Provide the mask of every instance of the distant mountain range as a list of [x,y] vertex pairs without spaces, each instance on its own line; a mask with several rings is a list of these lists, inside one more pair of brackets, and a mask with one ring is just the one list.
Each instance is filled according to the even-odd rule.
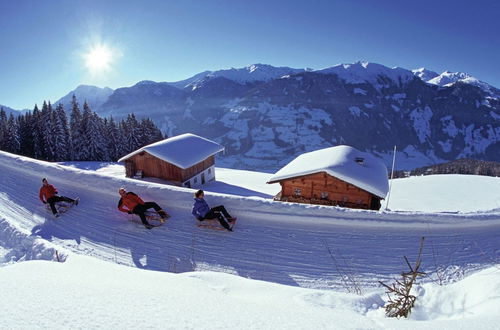
[[391,68],[376,63],[358,62],[351,64],[343,64],[321,70],[301,69],[255,64],[244,68],[203,72],[183,81],[175,82],[142,81],[133,86],[113,90],[87,86],[80,86],[58,101],[67,106],[74,92],[81,104],[85,99],[94,110],[103,116],[122,117],[133,111],[138,117],[151,117],[163,131],[170,135],[191,132],[216,140],[226,146],[226,154],[217,161],[219,165],[237,168],[274,171],[301,153],[338,144],[346,144],[376,154],[390,164],[393,145],[398,146],[397,168],[406,169],[467,157],[487,160],[500,161],[500,90],[465,73],[444,72],[440,74],[423,68],[414,70]]

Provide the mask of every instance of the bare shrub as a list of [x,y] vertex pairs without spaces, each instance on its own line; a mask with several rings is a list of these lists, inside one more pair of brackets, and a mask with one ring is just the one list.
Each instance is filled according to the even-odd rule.
[[421,264],[421,258],[424,241],[424,237],[422,237],[420,243],[420,249],[414,267],[412,267],[405,255],[404,258],[410,270],[410,271],[401,273],[402,278],[396,281],[390,286],[380,281],[378,282],[387,289],[386,293],[387,293],[389,300],[385,307],[387,317],[403,317],[407,318],[415,304],[416,296],[411,294],[411,290],[416,281],[417,277],[425,275],[425,273],[419,271]]
[[347,292],[362,295],[362,290],[360,285],[357,279],[356,273],[353,268],[348,262],[345,257],[341,256],[342,258],[342,264],[340,264],[332,251],[328,245],[326,241],[323,242],[335,266],[337,272],[340,274],[342,285],[346,290]]

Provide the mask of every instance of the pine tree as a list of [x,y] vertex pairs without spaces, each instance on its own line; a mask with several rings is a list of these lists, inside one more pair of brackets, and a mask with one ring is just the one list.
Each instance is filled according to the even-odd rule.
[[56,160],[56,149],[57,137],[55,134],[56,118],[50,102],[46,103],[45,100],[42,107],[41,115],[42,121],[41,123],[43,140],[44,142],[44,159],[50,161]]
[[123,148],[121,133],[112,116],[110,119],[104,121],[104,131],[107,149],[109,160],[116,161],[124,155]]
[[60,161],[69,160],[70,142],[69,130],[67,120],[66,114],[61,103],[58,104],[54,113],[55,122],[54,127],[53,136],[56,153],[55,160]]
[[161,140],[164,138],[161,132],[155,125],[151,119],[147,118],[141,120],[139,131],[139,142],[141,147]]
[[125,146],[125,153],[127,154],[140,148],[141,146],[139,140],[140,133],[140,129],[139,124],[134,114],[133,113],[128,115],[123,125],[123,129]]
[[5,150],[12,153],[18,153],[20,149],[19,134],[18,122],[15,119],[12,113],[11,113],[8,120],[7,124],[6,135],[4,145],[4,150]]
[[37,159],[43,159],[44,153],[44,148],[43,133],[41,113],[36,104],[33,111],[32,121],[32,125],[33,131],[32,129],[33,147],[33,157]]
[[[88,160],[97,161],[101,161],[108,160],[108,156],[105,143],[104,134],[104,126],[101,118],[91,111],[91,116],[87,124],[87,140],[86,138],[88,149]],[[85,109],[84,112],[85,115]],[[85,108],[85,103],[84,108]]]
[[76,97],[73,94],[71,104],[72,108],[70,118],[70,159],[75,160],[81,160],[80,150],[81,150],[83,144],[82,137],[82,129],[81,127],[82,117]]
[[33,117],[30,111],[24,115],[20,115],[18,118],[18,122],[20,143],[20,154],[30,157],[34,157],[34,151],[33,128]]
[[6,114],[6,113],[3,108],[0,108],[0,150],[5,150],[5,141],[7,134],[7,124],[8,120]]

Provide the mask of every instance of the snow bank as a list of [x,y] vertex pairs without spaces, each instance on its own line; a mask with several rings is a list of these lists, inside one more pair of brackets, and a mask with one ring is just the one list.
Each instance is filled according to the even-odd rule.
[[[448,175],[437,175],[419,176],[393,180],[389,206],[391,210],[417,211],[428,212],[472,212],[492,210],[500,208],[500,178],[483,176],[467,175]],[[387,201],[382,202],[382,209],[385,208]]]
[[134,328],[181,329],[207,328],[216,329],[311,329],[370,327],[371,321],[359,316],[359,311],[364,311],[366,307],[359,297],[351,295],[302,289],[246,279],[231,275],[212,272],[175,274],[145,271],[116,265],[81,256],[71,256],[66,263],[28,262],[0,268],[1,311],[0,328],[83,328],[126,329]]
[[62,262],[66,260],[67,255],[63,248],[57,248],[52,244],[42,239],[32,236],[16,227],[7,221],[6,219],[0,218],[0,247],[2,248],[0,256],[0,266],[16,262],[30,260],[49,260]]
[[[375,286],[377,279],[385,280],[401,272],[401,258],[393,257],[406,255],[411,258],[422,235],[428,237],[429,245],[424,248],[424,271],[431,271],[438,266],[456,265],[467,270],[488,267],[492,262],[482,255],[494,256],[500,245],[498,212],[463,214],[440,214],[409,212],[380,212],[278,202],[256,197],[245,197],[206,192],[207,203],[213,206],[223,204],[238,220],[237,229],[232,233],[197,228],[191,213],[194,190],[105,175],[35,160],[0,152],[0,172],[8,175],[0,175],[0,195],[5,197],[0,203],[0,217],[36,238],[45,240],[68,251],[128,266],[166,272],[183,272],[195,270],[219,271],[271,282],[311,288],[343,288],[343,277],[346,273],[354,277],[363,288]],[[150,230],[128,220],[135,218],[117,211],[118,188],[122,186],[137,193],[145,200],[154,200],[167,210],[172,216],[164,226]],[[47,177],[59,190],[61,194],[80,197],[80,204],[56,221],[37,199],[42,177]],[[332,260],[327,248],[331,250],[337,261]]]
[[184,329],[202,328],[221,329],[446,329],[468,328],[496,329],[500,320],[500,271],[492,267],[451,285],[439,286],[434,283],[423,284],[419,289],[416,305],[409,319],[390,319],[385,317],[383,308],[385,296],[381,288],[361,296],[336,292],[298,288],[243,278],[227,274],[208,272],[173,274],[147,271],[120,266],[83,256],[71,255],[66,263],[50,263],[42,261],[31,261],[0,268],[1,313],[0,328],[94,328],[117,329],[139,328]]

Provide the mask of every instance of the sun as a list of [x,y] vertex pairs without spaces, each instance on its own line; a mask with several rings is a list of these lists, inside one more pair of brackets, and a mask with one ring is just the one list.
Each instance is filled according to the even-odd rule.
[[84,56],[85,61],[85,65],[90,72],[94,74],[103,73],[109,70],[113,61],[113,52],[105,45],[100,44],[92,46],[88,52]]

